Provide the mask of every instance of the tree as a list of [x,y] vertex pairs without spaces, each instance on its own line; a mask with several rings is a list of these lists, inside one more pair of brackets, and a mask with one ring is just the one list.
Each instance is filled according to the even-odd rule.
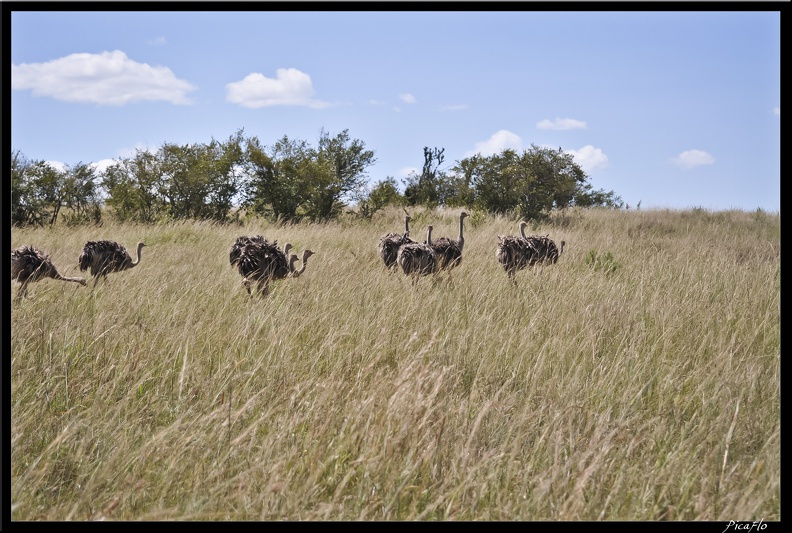
[[15,225],[55,225],[60,214],[70,223],[97,222],[101,221],[101,206],[102,202],[95,171],[92,166],[80,163],[64,170],[58,170],[45,161],[28,161],[20,151],[13,151],[11,159],[11,222]]
[[599,205],[602,200],[616,206],[620,201],[613,192],[596,191],[592,192],[585,173],[574,161],[573,156],[558,149],[540,148],[533,145],[521,154],[513,150],[503,150],[500,154],[484,157],[479,155],[459,161],[453,169],[457,174],[460,184],[472,184],[474,191],[474,202],[477,207],[491,212],[502,213],[517,211],[522,218],[538,220],[544,218],[554,208],[560,209],[574,205]]
[[246,154],[243,148],[244,141],[243,130],[238,130],[235,134],[229,137],[225,142],[220,144],[220,154],[215,160],[215,166],[217,173],[209,193],[208,201],[210,209],[209,217],[216,220],[223,220],[227,218],[234,206],[234,202],[240,193],[243,181],[243,168],[246,158]]
[[149,223],[155,221],[167,212],[166,205],[163,194],[164,185],[160,159],[156,155],[148,151],[138,150],[133,158],[125,158],[105,170],[103,174],[102,184],[108,194],[106,204],[113,209],[115,215],[120,221],[130,220]]
[[232,200],[239,191],[240,177],[237,170],[243,159],[242,144],[242,131],[238,132],[223,144],[214,139],[208,144],[198,144],[179,146],[172,144],[165,144],[157,153],[163,174],[163,194],[167,202],[168,212],[172,218],[181,219],[187,218],[200,219],[226,220],[232,207]]
[[[624,203],[621,198],[612,191],[604,191],[603,189],[593,190],[591,185],[587,183],[580,186],[574,197],[573,205],[584,208],[593,207],[603,207],[615,209],[620,209],[624,207]],[[640,210],[640,201],[637,206]]]
[[333,138],[325,130],[321,130],[314,162],[305,169],[308,173],[307,180],[310,185],[310,192],[306,200],[306,214],[314,220],[325,220],[335,217],[341,210],[343,197],[349,197],[365,183],[367,168],[376,162],[374,151],[365,149],[365,143],[356,139],[351,141],[348,130],[344,130]]
[[67,170],[63,183],[63,197],[65,206],[69,211],[63,215],[68,224],[79,224],[88,222],[97,223],[101,222],[102,212],[102,200],[98,182],[99,178],[93,166],[80,162]]
[[452,169],[457,172],[464,172],[467,180],[471,181],[474,189],[474,205],[486,211],[498,213],[505,213],[517,209],[519,202],[518,191],[526,188],[529,184],[530,179],[520,168],[517,153],[513,150],[504,150],[500,153],[485,158],[479,155],[463,160]]
[[18,150],[11,153],[11,220],[13,225],[38,225],[43,226],[51,217],[45,191],[40,177],[52,170],[44,161],[30,161]]
[[306,216],[314,220],[327,220],[339,214],[343,206],[342,200],[346,197],[353,198],[355,193],[365,182],[366,168],[375,162],[374,151],[366,150],[363,141],[350,139],[347,129],[333,138],[322,129],[317,149],[311,148],[307,142],[291,140],[285,136],[269,149],[261,145],[257,138],[249,139],[247,143],[246,171],[247,179],[243,193],[243,205],[255,213],[287,221]]
[[547,215],[551,209],[568,207],[571,203],[578,184],[584,182],[586,176],[582,169],[575,163],[572,155],[564,152],[559,148],[555,150],[548,148],[540,148],[532,144],[530,150],[525,150],[518,164],[528,177],[525,187],[518,191],[519,199],[518,208],[522,216],[527,219],[540,219]]
[[435,206],[441,203],[440,186],[439,188],[438,171],[440,166],[444,160],[444,148],[432,148],[424,147],[424,164],[420,175],[412,173],[407,177],[405,182],[406,186],[404,195],[409,205],[420,205]]
[[305,141],[292,141],[286,135],[268,150],[254,137],[247,141],[247,167],[248,178],[243,195],[243,205],[255,213],[267,216],[277,220],[290,221],[298,218],[297,210],[306,200],[308,181],[304,171],[311,161],[312,152]]
[[360,188],[356,195],[358,216],[370,221],[374,214],[389,205],[404,205],[404,197],[398,190],[396,180],[392,177],[387,177],[386,179],[378,182],[372,186],[365,186]]

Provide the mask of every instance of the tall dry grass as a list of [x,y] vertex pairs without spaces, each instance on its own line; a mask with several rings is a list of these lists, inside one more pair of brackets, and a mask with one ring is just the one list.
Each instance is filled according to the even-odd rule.
[[[496,235],[517,233],[517,221],[475,214],[467,220],[463,264],[451,274],[422,280],[413,288],[402,273],[387,273],[375,250],[381,234],[403,228],[401,212],[392,209],[373,221],[279,226],[258,220],[241,227],[196,223],[12,230],[12,246],[31,244],[47,250],[63,275],[77,275],[76,259],[84,241],[110,237],[133,249],[138,240],[147,242],[140,265],[93,287],[47,280],[31,285],[31,299],[11,303],[11,520],[718,520],[780,520],[780,214],[734,211],[572,211],[531,230],[568,243],[557,265],[519,273],[513,287],[495,260]],[[250,300],[228,261],[228,249],[238,234],[260,234],[315,251],[302,277],[275,282],[267,300]],[[412,236],[424,240],[426,224],[434,224],[434,236],[456,236],[459,211],[413,213]]]

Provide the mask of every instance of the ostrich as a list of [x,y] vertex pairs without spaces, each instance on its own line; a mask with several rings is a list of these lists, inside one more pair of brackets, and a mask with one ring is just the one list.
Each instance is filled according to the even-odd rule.
[[517,271],[536,264],[552,263],[556,263],[566,243],[561,241],[560,250],[548,236],[525,236],[525,227],[528,222],[520,221],[520,236],[498,236],[499,242],[496,249],[496,258],[506,272],[509,279],[516,284],[515,276]]
[[431,245],[437,255],[438,266],[439,270],[444,270],[449,271],[461,263],[462,253],[464,244],[463,229],[463,224],[464,218],[469,217],[468,213],[463,211],[460,215],[459,222],[459,234],[458,239],[454,240],[446,237],[442,237],[433,241]]
[[411,217],[406,214],[404,219],[405,225],[405,230],[404,234],[388,233],[382,236],[378,245],[378,251],[384,262],[385,266],[389,269],[397,266],[397,257],[399,249],[403,245],[417,242],[409,238],[409,224]]
[[548,263],[555,264],[558,260],[563,251],[565,245],[565,241],[561,240],[558,246],[552,239],[549,239],[549,234],[544,236],[534,235],[525,237],[531,244],[535,252],[530,261],[530,266],[538,263],[543,265]]
[[420,276],[432,274],[438,272],[438,262],[437,255],[432,247],[431,234],[434,226],[429,225],[427,229],[427,243],[409,243],[401,246],[398,251],[397,262],[406,275],[413,277],[413,285],[416,284]]
[[308,249],[303,252],[303,264],[300,270],[296,270],[294,265],[298,258],[296,254],[287,255],[292,247],[290,243],[285,244],[283,251],[277,245],[277,241],[270,242],[260,235],[252,237],[238,237],[231,249],[229,259],[231,266],[236,268],[243,277],[242,282],[248,293],[252,297],[251,285],[256,282],[258,292],[265,298],[269,293],[269,285],[271,281],[291,277],[297,277],[305,271],[307,260],[314,253]]
[[76,282],[84,286],[86,285],[86,279],[79,277],[66,277],[61,275],[51,261],[48,255],[36,248],[31,246],[21,246],[11,251],[11,274],[12,280],[18,281],[21,285],[17,293],[17,300],[27,295],[27,288],[29,283],[39,281],[47,277],[62,281]]
[[107,274],[131,269],[140,263],[142,247],[147,246],[142,242],[138,242],[137,246],[136,257],[134,261],[124,246],[116,242],[107,240],[87,242],[79,256],[78,263],[80,271],[85,271],[89,269],[91,274],[94,278],[94,287],[100,278],[106,278]]
[[524,229],[527,223],[524,221],[520,221],[520,232],[523,238],[511,235],[504,236],[498,235],[498,244],[496,248],[496,259],[506,272],[509,280],[516,283],[514,278],[517,271],[527,267],[525,248]]
[[[249,245],[256,247],[269,247],[270,245],[274,245],[276,250],[280,251],[277,247],[277,239],[271,243],[261,235],[257,235],[252,237],[245,236],[241,236],[237,238],[229,253],[229,260],[232,266],[235,266],[242,259],[245,248]],[[286,243],[282,252],[284,257],[289,257],[289,252],[292,247],[291,243]]]
[[[300,270],[295,270],[292,262],[290,265],[290,277],[296,278],[300,276],[305,270],[307,263],[308,258],[314,254],[314,252],[308,249],[303,251],[302,259],[301,257],[302,266]],[[291,258],[296,258],[296,254],[292,254]]]

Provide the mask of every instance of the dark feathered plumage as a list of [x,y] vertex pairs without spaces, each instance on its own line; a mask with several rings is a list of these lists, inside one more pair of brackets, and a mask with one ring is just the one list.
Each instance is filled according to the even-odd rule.
[[527,268],[529,259],[533,254],[528,244],[524,239],[514,236],[499,236],[499,242],[496,249],[496,258],[506,272],[509,279],[513,281],[517,271]]
[[560,241],[560,246],[557,246],[555,242],[549,239],[549,235],[542,236],[536,235],[532,235],[525,238],[533,249],[533,253],[529,262],[530,265],[548,263],[553,264],[557,263],[565,245],[565,241]]
[[304,272],[309,257],[314,253],[310,250],[304,250],[302,260],[303,264],[300,270],[295,269],[294,264],[299,258],[294,254],[289,255],[289,251],[292,247],[290,243],[285,244],[283,251],[278,246],[276,241],[271,242],[260,235],[251,237],[243,236],[237,238],[229,253],[229,260],[232,267],[236,267],[242,278],[247,291],[252,297],[251,284],[256,282],[258,291],[263,296],[269,295],[269,281],[291,277],[297,277]]
[[437,256],[438,268],[441,270],[450,270],[457,266],[461,263],[463,247],[464,247],[463,224],[464,220],[469,214],[463,211],[460,215],[459,226],[459,235],[456,240],[445,237],[438,238],[432,241],[431,245]]
[[389,269],[397,265],[397,257],[399,248],[403,245],[417,242],[409,238],[409,221],[412,219],[408,216],[405,216],[405,230],[404,234],[388,233],[382,236],[378,245],[378,251],[385,265]]
[[515,283],[515,276],[517,271],[537,264],[556,263],[564,248],[565,242],[561,240],[559,248],[548,236],[525,236],[526,221],[520,221],[520,236],[498,236],[499,242],[496,248],[496,258],[506,272],[511,281]]
[[397,262],[405,274],[413,277],[413,284],[417,283],[418,277],[436,273],[438,270],[438,264],[437,255],[431,245],[431,233],[433,228],[430,224],[427,229],[427,243],[409,243],[401,246],[398,251]]
[[50,278],[63,281],[77,282],[83,285],[87,285],[85,279],[80,277],[66,277],[61,275],[51,261],[48,255],[42,251],[32,246],[21,246],[11,251],[11,272],[12,280],[18,281],[21,285],[17,293],[17,299],[27,295],[27,287],[29,283],[38,281],[45,278]]
[[89,270],[94,279],[94,287],[100,278],[105,278],[109,273],[127,270],[136,266],[140,263],[142,247],[147,246],[140,241],[137,245],[136,257],[134,261],[124,246],[114,241],[102,240],[87,242],[78,258],[79,271]]

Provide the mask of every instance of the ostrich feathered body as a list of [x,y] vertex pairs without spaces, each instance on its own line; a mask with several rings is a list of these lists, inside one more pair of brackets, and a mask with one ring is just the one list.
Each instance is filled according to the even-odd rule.
[[79,256],[78,263],[80,271],[90,270],[90,274],[93,276],[105,275],[110,272],[116,272],[125,270],[133,266],[133,259],[124,246],[114,241],[105,240],[87,242]]
[[21,283],[34,282],[47,277],[53,277],[57,276],[57,272],[48,255],[35,247],[23,245],[11,251],[11,275],[12,279]]
[[438,268],[442,270],[448,270],[460,264],[462,255],[463,242],[443,237],[432,241],[432,247],[437,256]]
[[564,241],[561,241],[561,248],[558,247],[554,241],[549,238],[549,236],[532,235],[526,237],[533,252],[529,262],[532,265],[538,263],[557,263],[564,245]]
[[499,242],[496,249],[496,257],[498,261],[510,277],[513,277],[515,272],[537,264],[556,263],[560,256],[564,246],[563,240],[560,248],[547,236],[531,235],[529,236],[499,236]]
[[508,272],[512,272],[523,269],[529,265],[536,252],[531,243],[527,240],[520,237],[508,235],[510,236],[499,237],[499,242],[496,249],[496,257],[499,263]]
[[405,230],[403,234],[393,233],[387,233],[381,237],[378,246],[378,251],[380,256],[388,269],[396,266],[397,262],[399,250],[403,245],[417,243],[409,237],[409,224],[411,217],[407,214],[404,218]]
[[438,270],[450,270],[457,266],[461,263],[464,244],[463,229],[463,220],[469,215],[464,211],[460,214],[459,223],[459,235],[457,239],[453,239],[446,237],[440,237],[432,240],[431,245],[437,256]]
[[437,254],[431,246],[421,243],[410,243],[401,246],[398,251],[397,258],[397,262],[405,274],[410,275],[426,275],[435,273],[438,269],[438,263]]
[[17,297],[21,297],[27,295],[27,287],[29,283],[38,281],[45,278],[50,278],[61,281],[74,282],[84,285],[86,284],[85,279],[80,277],[66,277],[61,275],[51,261],[48,255],[42,251],[32,246],[21,246],[11,251],[11,266],[12,280],[18,281],[21,285],[17,293]]
[[403,234],[389,233],[381,237],[378,247],[378,252],[387,268],[396,267],[398,252],[402,245],[415,243],[406,232]]
[[277,240],[271,242],[260,235],[251,237],[241,236],[237,238],[229,253],[229,259],[231,266],[236,267],[240,274],[247,280],[278,279],[287,277],[290,273],[289,262],[285,252],[278,247]]

